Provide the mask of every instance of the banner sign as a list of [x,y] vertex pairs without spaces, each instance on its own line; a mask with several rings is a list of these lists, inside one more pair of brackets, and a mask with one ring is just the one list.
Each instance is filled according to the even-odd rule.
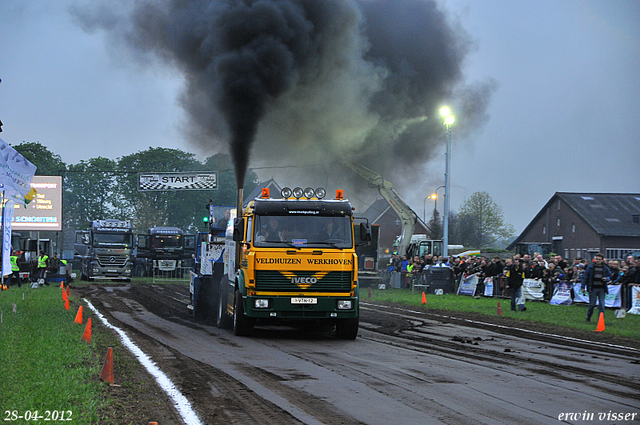
[[524,279],[522,286],[522,294],[525,299],[530,300],[542,300],[544,296],[543,292],[545,285],[541,280],[537,279],[529,279]]
[[632,286],[631,289],[631,309],[626,313],[636,314],[640,314],[640,287],[638,286]]
[[460,295],[465,295],[474,296],[478,282],[478,277],[475,273],[471,275],[462,277],[460,283],[457,294]]
[[[605,295],[605,307],[621,307],[621,302],[620,285],[608,285],[608,294]],[[574,288],[575,297],[573,302],[580,302],[589,303],[589,293],[581,289],[582,284],[576,284]],[[598,303],[596,300],[596,306]]]
[[556,286],[553,296],[550,301],[550,304],[555,305],[569,305],[572,303],[571,292],[573,285],[572,283],[565,281],[560,281]]
[[26,205],[23,203],[14,203],[15,211],[13,215],[13,231],[35,231],[39,230],[46,231],[62,231],[62,176],[34,176],[29,186],[37,191],[34,199]]
[[3,226],[2,263],[2,274],[5,276],[12,274],[12,268],[10,258],[11,254],[11,242],[12,238],[11,233],[12,231],[11,226],[14,210],[13,206],[14,202],[10,200],[5,203],[2,218],[3,222]]
[[201,172],[167,173],[141,173],[138,175],[139,179],[139,191],[149,191],[180,190],[213,190],[217,189],[217,172],[210,172],[205,171]]
[[0,190],[13,191],[25,196],[31,190],[30,183],[36,171],[36,166],[31,163],[2,139],[0,139]]
[[493,297],[494,294],[493,277],[488,277],[484,279],[484,296],[489,297]]

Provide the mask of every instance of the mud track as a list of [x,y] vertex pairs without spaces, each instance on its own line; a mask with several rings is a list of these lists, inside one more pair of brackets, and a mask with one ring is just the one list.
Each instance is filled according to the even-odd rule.
[[[424,390],[417,391],[410,383],[418,381],[418,385],[447,384],[457,386],[463,378],[450,373],[425,371],[425,357],[475,365],[508,382],[502,375],[536,380],[553,387],[553,391],[545,387],[540,392],[581,392],[577,397],[591,398],[598,394],[618,409],[640,405],[640,340],[613,339],[608,335],[582,332],[472,314],[454,314],[394,305],[373,304],[362,300],[361,331],[357,340],[380,348],[374,360],[366,355],[353,364],[334,351],[358,347],[354,342],[338,342],[327,331],[310,334],[298,330],[258,328],[254,337],[237,339],[228,332],[213,327],[213,323],[196,323],[186,307],[189,297],[187,285],[119,285],[97,284],[75,289],[90,301],[113,324],[123,329],[156,363],[190,401],[204,424],[301,423],[336,424],[382,423],[383,416],[347,409],[338,400],[311,394],[323,378],[305,373],[274,358],[272,363],[258,364],[245,363],[240,356],[249,351],[273,348],[287,353],[288,362],[297,359],[336,374],[328,383],[347,376],[357,392],[362,384],[376,396],[387,398],[408,410],[396,419],[412,419],[413,411],[437,416],[435,423],[492,423],[493,419],[480,419],[469,406],[456,407],[433,396],[430,408],[424,407]],[[192,350],[167,327],[167,322],[193,331],[194,345],[210,336],[215,343]],[[502,406],[503,416],[496,423],[518,419],[522,413],[517,403],[509,402]],[[476,383],[481,398],[498,396],[502,389]],[[554,414],[553,405],[546,399],[534,416],[547,417]],[[395,351],[402,352],[408,363],[393,367]],[[169,408],[158,423],[177,423]],[[168,403],[162,396],[150,397],[150,404]],[[374,369],[381,364],[392,365],[389,371]],[[356,397],[352,402],[366,404],[368,400]],[[150,419],[145,416],[132,423],[145,423]]]

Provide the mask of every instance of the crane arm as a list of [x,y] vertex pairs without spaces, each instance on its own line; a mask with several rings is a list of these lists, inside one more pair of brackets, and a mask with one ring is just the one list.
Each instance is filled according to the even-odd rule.
[[402,230],[399,244],[398,245],[398,253],[402,255],[406,254],[408,248],[415,230],[415,226],[418,218],[414,211],[405,203],[397,192],[393,188],[392,184],[386,180],[378,173],[358,164],[345,160],[346,165],[359,175],[369,182],[371,186],[378,189],[380,194],[390,205],[400,218],[402,225]]

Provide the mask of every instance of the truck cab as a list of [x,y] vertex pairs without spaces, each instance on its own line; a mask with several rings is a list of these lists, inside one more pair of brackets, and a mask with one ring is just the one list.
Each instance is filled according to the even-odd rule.
[[74,256],[81,260],[81,280],[102,279],[131,281],[133,266],[131,256],[133,249],[133,235],[131,226],[129,222],[110,219],[93,221],[91,226],[88,230],[76,231],[76,240],[74,246]]
[[148,233],[137,235],[137,257],[143,261],[146,276],[151,276],[155,274],[169,272],[182,272],[184,267],[191,267],[191,253],[194,252],[195,242],[195,235],[185,235],[184,231],[177,227],[163,227],[157,226],[149,229]]
[[[351,204],[343,198],[342,190],[337,191],[336,199],[324,200],[324,189],[291,189],[283,188],[282,199],[270,199],[268,188],[264,190],[262,196],[250,202],[226,233],[224,276],[221,280],[218,322],[223,324],[227,318],[232,319],[234,335],[251,336],[255,323],[304,324],[316,323],[335,326],[337,337],[344,339],[355,339],[358,333],[359,311],[358,259],[356,254],[352,210]],[[363,222],[359,227],[362,241],[371,241],[370,230]],[[236,263],[237,249],[240,262]]]

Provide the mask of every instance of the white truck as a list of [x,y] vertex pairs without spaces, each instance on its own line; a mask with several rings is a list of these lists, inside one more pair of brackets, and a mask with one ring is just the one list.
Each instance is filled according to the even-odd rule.
[[74,255],[81,260],[81,280],[87,280],[101,279],[131,281],[133,267],[132,254],[134,245],[132,228],[130,222],[111,219],[105,220],[94,220],[88,230],[76,231],[76,240],[74,246]]

